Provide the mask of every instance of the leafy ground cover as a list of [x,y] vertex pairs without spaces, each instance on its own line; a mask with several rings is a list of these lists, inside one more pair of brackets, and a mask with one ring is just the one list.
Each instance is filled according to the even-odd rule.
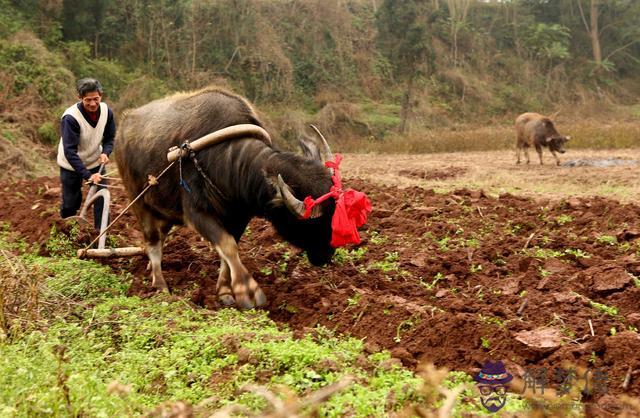
[[266,410],[269,404],[261,394],[241,390],[246,383],[285,387],[293,393],[304,394],[337,382],[349,375],[355,382],[321,407],[320,416],[382,416],[409,401],[418,399],[419,379],[391,359],[388,352],[366,353],[360,339],[336,337],[320,326],[302,339],[295,339],[290,331],[274,323],[264,311],[242,312],[232,309],[212,311],[195,307],[181,298],[164,295],[144,299],[126,295],[130,277],[114,275],[109,268],[89,261],[37,256],[5,241],[2,245],[3,322],[0,352],[0,416],[126,416],[141,415],[166,401],[179,400],[191,405],[201,414],[229,405],[243,406],[250,411]]

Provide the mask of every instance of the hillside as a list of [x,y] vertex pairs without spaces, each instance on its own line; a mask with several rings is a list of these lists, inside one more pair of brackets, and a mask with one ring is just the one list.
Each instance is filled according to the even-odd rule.
[[[177,90],[193,90],[213,83],[239,92],[257,105],[278,145],[288,148],[312,121],[343,150],[461,151],[455,140],[436,143],[438,137],[474,137],[475,149],[496,149],[496,131],[501,144],[513,135],[505,133],[516,115],[528,110],[549,114],[560,111],[559,122],[581,132],[584,119],[592,125],[614,121],[636,122],[640,114],[636,99],[640,93],[640,35],[632,17],[640,13],[640,4],[626,2],[601,4],[595,11],[587,7],[588,0],[580,10],[567,4],[530,1],[484,2],[469,0],[427,1],[407,0],[400,2],[376,0],[291,0],[238,2],[229,0],[208,3],[193,1],[134,3],[117,0],[96,2],[17,2],[2,0],[0,15],[0,113],[0,173],[31,176],[52,170],[47,166],[58,138],[58,118],[63,109],[74,101],[73,80],[90,75],[101,80],[106,89],[106,100],[120,117],[122,111]],[[603,29],[598,40],[599,56],[585,22],[593,15]],[[631,146],[639,140],[633,137],[611,146]],[[608,133],[605,142],[617,137]]]

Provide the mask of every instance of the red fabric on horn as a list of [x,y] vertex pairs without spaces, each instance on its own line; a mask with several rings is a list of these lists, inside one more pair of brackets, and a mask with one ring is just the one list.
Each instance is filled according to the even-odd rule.
[[306,210],[303,218],[308,218],[311,213],[311,209],[316,205],[331,197],[335,199],[336,204],[334,213],[332,219],[332,237],[331,244],[334,248],[347,245],[351,243],[358,244],[361,242],[357,228],[365,224],[368,216],[372,209],[372,205],[364,193],[351,189],[343,190],[340,176],[339,167],[342,157],[340,154],[336,154],[334,160],[325,162],[325,166],[334,169],[334,174],[332,180],[334,184],[331,188],[329,192],[315,199],[308,195],[304,200]]

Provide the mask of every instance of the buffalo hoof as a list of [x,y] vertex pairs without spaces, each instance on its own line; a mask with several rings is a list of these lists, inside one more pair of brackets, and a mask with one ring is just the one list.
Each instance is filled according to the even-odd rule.
[[516,163],[518,165],[522,163],[518,160]]
[[252,309],[256,306],[252,300],[247,297],[237,297],[236,300],[237,307],[242,310],[247,310]]
[[236,304],[240,309],[244,310],[251,309],[263,306],[267,304],[267,299],[263,291],[258,287],[253,293],[253,297],[250,297],[248,293],[244,292],[237,295],[235,300]]
[[170,291],[168,287],[166,286],[154,286],[156,292],[160,294],[170,294]]
[[257,307],[260,307],[266,305],[267,301],[266,295],[264,293],[259,287],[255,292],[254,295],[255,302]]
[[219,300],[222,305],[227,307],[235,304],[235,300],[233,297],[230,293],[224,293],[226,294],[222,294],[218,295]]

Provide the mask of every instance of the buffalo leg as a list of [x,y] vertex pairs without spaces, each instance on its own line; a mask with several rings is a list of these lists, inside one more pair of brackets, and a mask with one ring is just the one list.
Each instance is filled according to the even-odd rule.
[[221,262],[218,279],[216,288],[219,300],[223,305],[228,306],[233,305],[235,301],[234,302],[233,294],[231,286],[231,280],[230,269],[228,265],[224,259],[221,259]]
[[214,217],[202,212],[196,212],[194,209],[187,206],[187,215],[188,223],[200,234],[214,244],[221,258],[229,269],[230,281],[236,304],[243,309],[249,309],[266,304],[266,297],[257,283],[240,260],[236,241],[233,236],[226,231],[218,222]]
[[556,161],[556,163],[559,167],[560,164],[560,161],[556,154],[553,150],[550,150],[552,154]]
[[164,241],[172,225],[166,221],[155,218],[147,211],[141,208],[134,206],[134,210],[141,225],[146,245],[146,251],[151,269],[152,286],[161,291],[168,291],[168,287],[162,273],[161,263],[162,259],[162,252]]
[[517,146],[516,150],[517,160],[516,164],[520,164],[520,158],[522,147],[518,146]]
[[540,162],[540,165],[543,165],[542,154],[542,147],[536,145],[536,150],[538,154]]
[[530,159],[528,151],[528,147],[524,147],[523,149],[526,159],[526,163],[528,164],[530,163]]

